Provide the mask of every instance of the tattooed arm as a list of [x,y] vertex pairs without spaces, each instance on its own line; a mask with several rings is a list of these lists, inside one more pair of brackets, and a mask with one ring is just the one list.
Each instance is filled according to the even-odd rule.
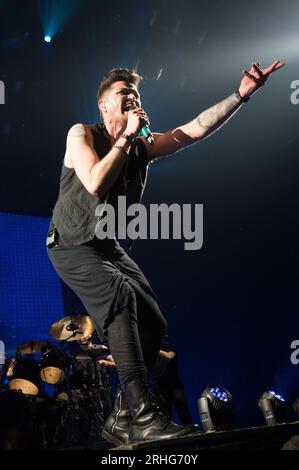
[[277,59],[272,65],[265,69],[259,69],[259,63],[253,63],[250,72],[243,71],[244,76],[241,82],[238,90],[227,98],[201,113],[194,119],[190,122],[169,131],[163,134],[153,134],[155,139],[154,144],[150,145],[144,140],[147,150],[149,162],[158,157],[172,154],[185,147],[205,138],[214,132],[227,122],[241,106],[243,101],[247,101],[252,94],[264,84],[271,73],[286,65]]
[[67,167],[74,168],[79,179],[90,194],[100,197],[107,192],[116,180],[126,160],[126,154],[130,149],[130,142],[121,136],[117,139],[116,143],[120,148],[112,147],[105,157],[97,155],[93,145],[93,136],[89,127],[80,123],[73,126],[68,133],[66,151],[64,162]]
[[121,126],[115,136],[110,135],[110,142],[112,146],[109,152],[105,155],[97,155],[96,151],[93,144],[93,137],[92,132],[89,127],[81,123],[74,125],[70,130],[67,137],[67,142],[65,158],[64,162],[67,167],[74,168],[76,174],[86,189],[91,195],[101,197],[110,189],[117,179],[123,167],[128,161],[128,155],[133,141],[138,134],[142,123],[144,122],[149,123],[148,119],[143,109],[138,107],[127,111],[127,119],[122,129]]
[[235,92],[227,98],[217,104],[206,110],[201,113],[195,120],[195,126],[198,125],[198,129],[194,130],[193,138],[204,138],[212,133],[216,130],[220,128],[224,123],[228,121],[233,114],[241,107],[243,100],[239,93]]

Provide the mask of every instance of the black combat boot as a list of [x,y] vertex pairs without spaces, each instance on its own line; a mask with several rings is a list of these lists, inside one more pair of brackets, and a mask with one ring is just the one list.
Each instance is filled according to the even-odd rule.
[[102,437],[110,443],[116,446],[126,444],[128,443],[129,433],[129,425],[132,419],[126,398],[120,387],[118,387],[116,397],[115,396],[114,408],[106,420],[103,429],[102,433]]
[[167,439],[185,436],[186,435],[198,431],[198,426],[196,425],[181,426],[174,423],[161,412],[153,403],[150,396],[148,385],[144,379],[137,379],[130,382],[125,388],[126,397],[132,417],[129,427],[129,441],[132,442],[148,440],[156,440]]

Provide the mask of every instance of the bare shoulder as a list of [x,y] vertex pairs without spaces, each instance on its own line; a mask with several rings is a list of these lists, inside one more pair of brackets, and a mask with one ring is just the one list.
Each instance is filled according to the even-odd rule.
[[67,135],[66,150],[64,159],[64,163],[66,167],[70,168],[74,168],[72,157],[72,155],[76,149],[82,148],[82,145],[93,148],[93,136],[90,128],[86,125],[82,123],[75,123],[69,130]]
[[91,129],[86,125],[82,123],[75,123],[70,129],[68,133],[67,138],[72,140],[73,139],[80,138],[87,139],[93,141]]

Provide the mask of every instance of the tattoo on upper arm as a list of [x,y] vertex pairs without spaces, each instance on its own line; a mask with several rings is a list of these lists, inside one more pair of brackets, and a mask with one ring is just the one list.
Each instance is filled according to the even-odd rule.
[[224,100],[208,109],[204,111],[197,117],[197,121],[200,126],[205,128],[209,128],[214,126],[218,123],[230,117],[232,113],[236,111],[242,103],[240,99],[235,92],[233,94]]
[[70,133],[69,132],[70,137],[80,137],[87,136],[87,133],[84,125],[80,124],[77,124],[71,128]]

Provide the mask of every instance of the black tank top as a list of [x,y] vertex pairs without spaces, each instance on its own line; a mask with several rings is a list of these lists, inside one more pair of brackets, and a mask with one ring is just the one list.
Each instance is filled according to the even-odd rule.
[[[131,148],[128,161],[124,165],[118,179],[106,194],[100,198],[97,196],[92,196],[86,189],[77,176],[75,170],[67,167],[63,164],[61,173],[59,195],[53,211],[51,226],[55,226],[64,245],[66,246],[79,245],[91,241],[95,236],[96,225],[99,219],[95,214],[97,206],[106,202],[113,205],[116,211],[117,207],[118,196],[125,195],[127,207],[131,204],[140,202],[145,188],[147,176],[148,164],[146,148],[141,139],[137,138]],[[88,126],[92,132],[94,140],[94,147],[99,157],[102,158],[108,153],[111,148],[109,136],[103,124],[93,124]],[[125,178],[127,184],[123,183]]]

